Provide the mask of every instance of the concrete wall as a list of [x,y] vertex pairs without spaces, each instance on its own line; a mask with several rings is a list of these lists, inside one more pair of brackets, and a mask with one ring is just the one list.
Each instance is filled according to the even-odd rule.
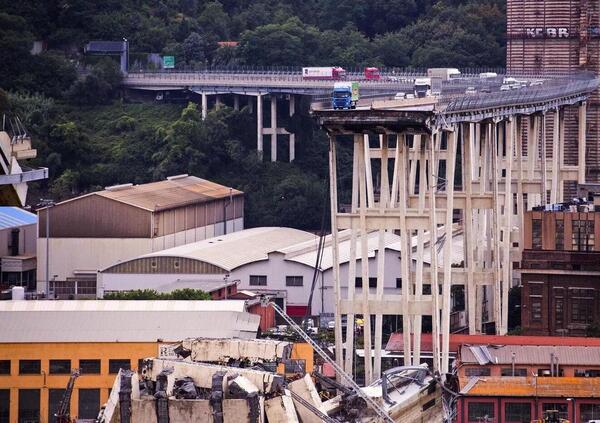
[[[30,225],[25,225],[18,228],[20,231],[19,238],[19,255],[36,255],[37,224],[32,224]],[[17,228],[7,228],[0,231],[0,257],[12,255],[9,246],[11,242],[11,234],[12,230]]]
[[[63,281],[68,277],[73,277],[76,270],[96,271],[116,262],[133,258],[140,255],[152,252],[152,240],[148,238],[50,238],[49,243],[50,247],[49,270],[50,280],[56,275],[56,280]],[[38,260],[38,292],[45,290],[46,268],[46,238],[39,238],[37,242]]]

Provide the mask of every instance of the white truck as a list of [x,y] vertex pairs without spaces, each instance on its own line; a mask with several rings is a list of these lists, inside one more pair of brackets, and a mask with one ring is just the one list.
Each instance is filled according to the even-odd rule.
[[416,98],[420,98],[429,97],[432,95],[431,86],[431,78],[416,78],[414,85],[414,94]]
[[458,77],[462,74],[458,69],[454,68],[429,68],[427,71],[427,76],[430,78],[438,78],[444,81],[450,80],[450,79]]
[[346,75],[346,71],[340,67],[302,67],[302,78],[307,80],[311,79],[316,80],[338,80],[345,79]]

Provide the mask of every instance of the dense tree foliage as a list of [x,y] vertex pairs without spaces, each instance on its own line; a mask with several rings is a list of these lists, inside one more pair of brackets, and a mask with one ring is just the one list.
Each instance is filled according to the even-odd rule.
[[[58,200],[118,183],[143,183],[178,173],[189,173],[246,191],[246,226],[281,225],[318,230],[327,207],[327,139],[307,114],[307,104],[300,104],[294,117],[279,116],[282,123],[297,135],[296,160],[293,164],[262,162],[256,156],[255,119],[247,108],[238,112],[226,107],[211,112],[203,122],[195,104],[135,104],[121,98],[121,76],[115,58],[84,56],[83,47],[89,40],[129,40],[132,69],[157,66],[149,60],[149,53],[176,56],[176,67],[223,66],[318,66],[339,65],[349,68],[373,65],[391,67],[470,66],[502,66],[504,62],[505,6],[503,0],[177,0],[74,0],[64,1],[46,0],[17,2],[0,0],[0,112],[9,110],[20,115],[33,137],[38,153],[37,165],[49,166],[50,180],[32,188],[31,197],[51,195]],[[349,202],[349,172],[340,165],[340,195]],[[42,41],[47,50],[38,55],[29,54],[34,40]],[[348,163],[350,148],[339,148],[340,163]],[[239,41],[237,46],[219,46],[219,41]]]
[[104,295],[104,300],[211,300],[210,294],[198,289],[185,288],[183,289],[176,289],[167,293],[160,293],[155,290],[151,289],[136,290],[110,293]]

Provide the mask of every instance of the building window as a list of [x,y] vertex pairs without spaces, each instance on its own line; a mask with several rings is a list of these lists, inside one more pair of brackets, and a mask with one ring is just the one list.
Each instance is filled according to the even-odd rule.
[[559,414],[559,418],[564,419],[568,419],[568,405],[565,403],[543,403],[542,405],[542,409],[545,414],[546,411],[553,410],[558,410]]
[[595,314],[594,311],[594,289],[574,289],[570,291],[571,301],[571,320],[576,323],[592,323]]
[[594,227],[594,220],[577,220],[573,221],[572,232],[572,249],[575,251],[593,251],[595,242]]
[[[544,369],[537,369],[537,373],[538,377],[550,377],[551,375],[551,369],[547,368],[542,368]],[[564,374],[562,367],[560,367],[558,376],[562,377]]]
[[542,223],[541,219],[533,219],[532,222],[532,249],[542,249]]
[[491,369],[487,367],[467,367],[469,368],[465,368],[465,374],[467,377],[480,376],[490,376],[491,374]]
[[555,249],[558,250],[564,250],[564,220],[560,220],[558,218],[555,223]]
[[77,281],[77,294],[79,295],[83,295],[96,296],[97,294],[97,285],[96,280],[79,280],[81,281]]
[[250,275],[249,280],[249,285],[254,286],[266,286],[267,284],[267,276],[265,275]]
[[423,295],[431,295],[431,284],[423,284]]
[[0,375],[10,375],[11,371],[10,365],[11,367],[11,361],[9,360],[0,360]]
[[49,423],[55,423],[57,420],[54,415],[58,409],[60,402],[61,402],[65,392],[65,389],[49,389],[49,397],[48,420]]
[[114,374],[118,373],[120,369],[129,370],[131,369],[131,364],[129,359],[110,359],[109,362],[109,372],[110,374]]
[[592,421],[596,420],[596,421],[600,419],[600,404],[580,404],[580,420],[578,421],[585,422]]
[[69,360],[50,360],[49,365],[49,373],[52,374],[70,374],[71,372],[71,361]]
[[396,288],[398,289],[402,289],[402,278],[396,278]]
[[101,374],[101,361],[98,359],[81,359],[79,362],[79,367],[81,371],[81,374]]
[[[494,421],[494,404],[491,402],[470,402],[468,405],[468,421],[471,422],[490,421]],[[484,420],[487,418],[489,420]]]
[[100,408],[100,389],[79,389],[78,408],[79,412],[78,417],[80,419],[88,419],[95,420],[98,415]]
[[40,389],[20,389],[18,395],[18,419],[19,423],[34,422],[40,422]]
[[286,276],[286,286],[303,286],[303,276]]
[[564,328],[564,297],[563,290],[553,290],[554,296],[554,315],[555,313],[554,319],[556,329],[557,328]]
[[[518,376],[522,377],[527,376],[527,369],[525,368],[515,368],[514,371],[514,376]],[[513,376],[513,372],[512,368],[502,368],[501,371],[501,376]]]
[[0,422],[4,423],[8,423],[10,420],[10,389],[0,389]]
[[40,360],[19,360],[19,374],[40,374],[41,372],[41,364]]
[[509,403],[511,402],[505,404],[505,412],[504,421],[507,423],[531,423],[531,403]]
[[531,321],[534,322],[541,322],[542,320],[542,298],[539,296],[530,296],[531,306],[530,311],[531,309]]
[[600,370],[594,369],[576,369],[575,372],[574,376],[577,377],[600,377]]
[[[369,280],[368,285],[369,283],[369,288],[376,288],[377,286],[377,278],[375,277],[369,277]],[[357,277],[356,279],[355,277],[355,287],[360,288],[362,288],[362,279],[361,277]]]

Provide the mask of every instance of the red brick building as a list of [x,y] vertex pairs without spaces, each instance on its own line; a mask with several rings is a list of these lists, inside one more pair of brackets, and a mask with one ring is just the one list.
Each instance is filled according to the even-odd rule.
[[546,410],[558,410],[560,417],[571,422],[587,422],[600,419],[600,378],[592,379],[569,377],[474,377],[470,378],[460,378],[460,396],[458,402],[456,423],[478,423],[482,422],[497,423],[529,423],[533,420],[541,418]]
[[537,335],[584,336],[589,325],[595,322],[600,322],[600,242],[595,241],[600,238],[600,212],[568,212],[530,211],[525,214],[524,237],[524,248],[520,271],[522,284],[521,325],[527,334]]

